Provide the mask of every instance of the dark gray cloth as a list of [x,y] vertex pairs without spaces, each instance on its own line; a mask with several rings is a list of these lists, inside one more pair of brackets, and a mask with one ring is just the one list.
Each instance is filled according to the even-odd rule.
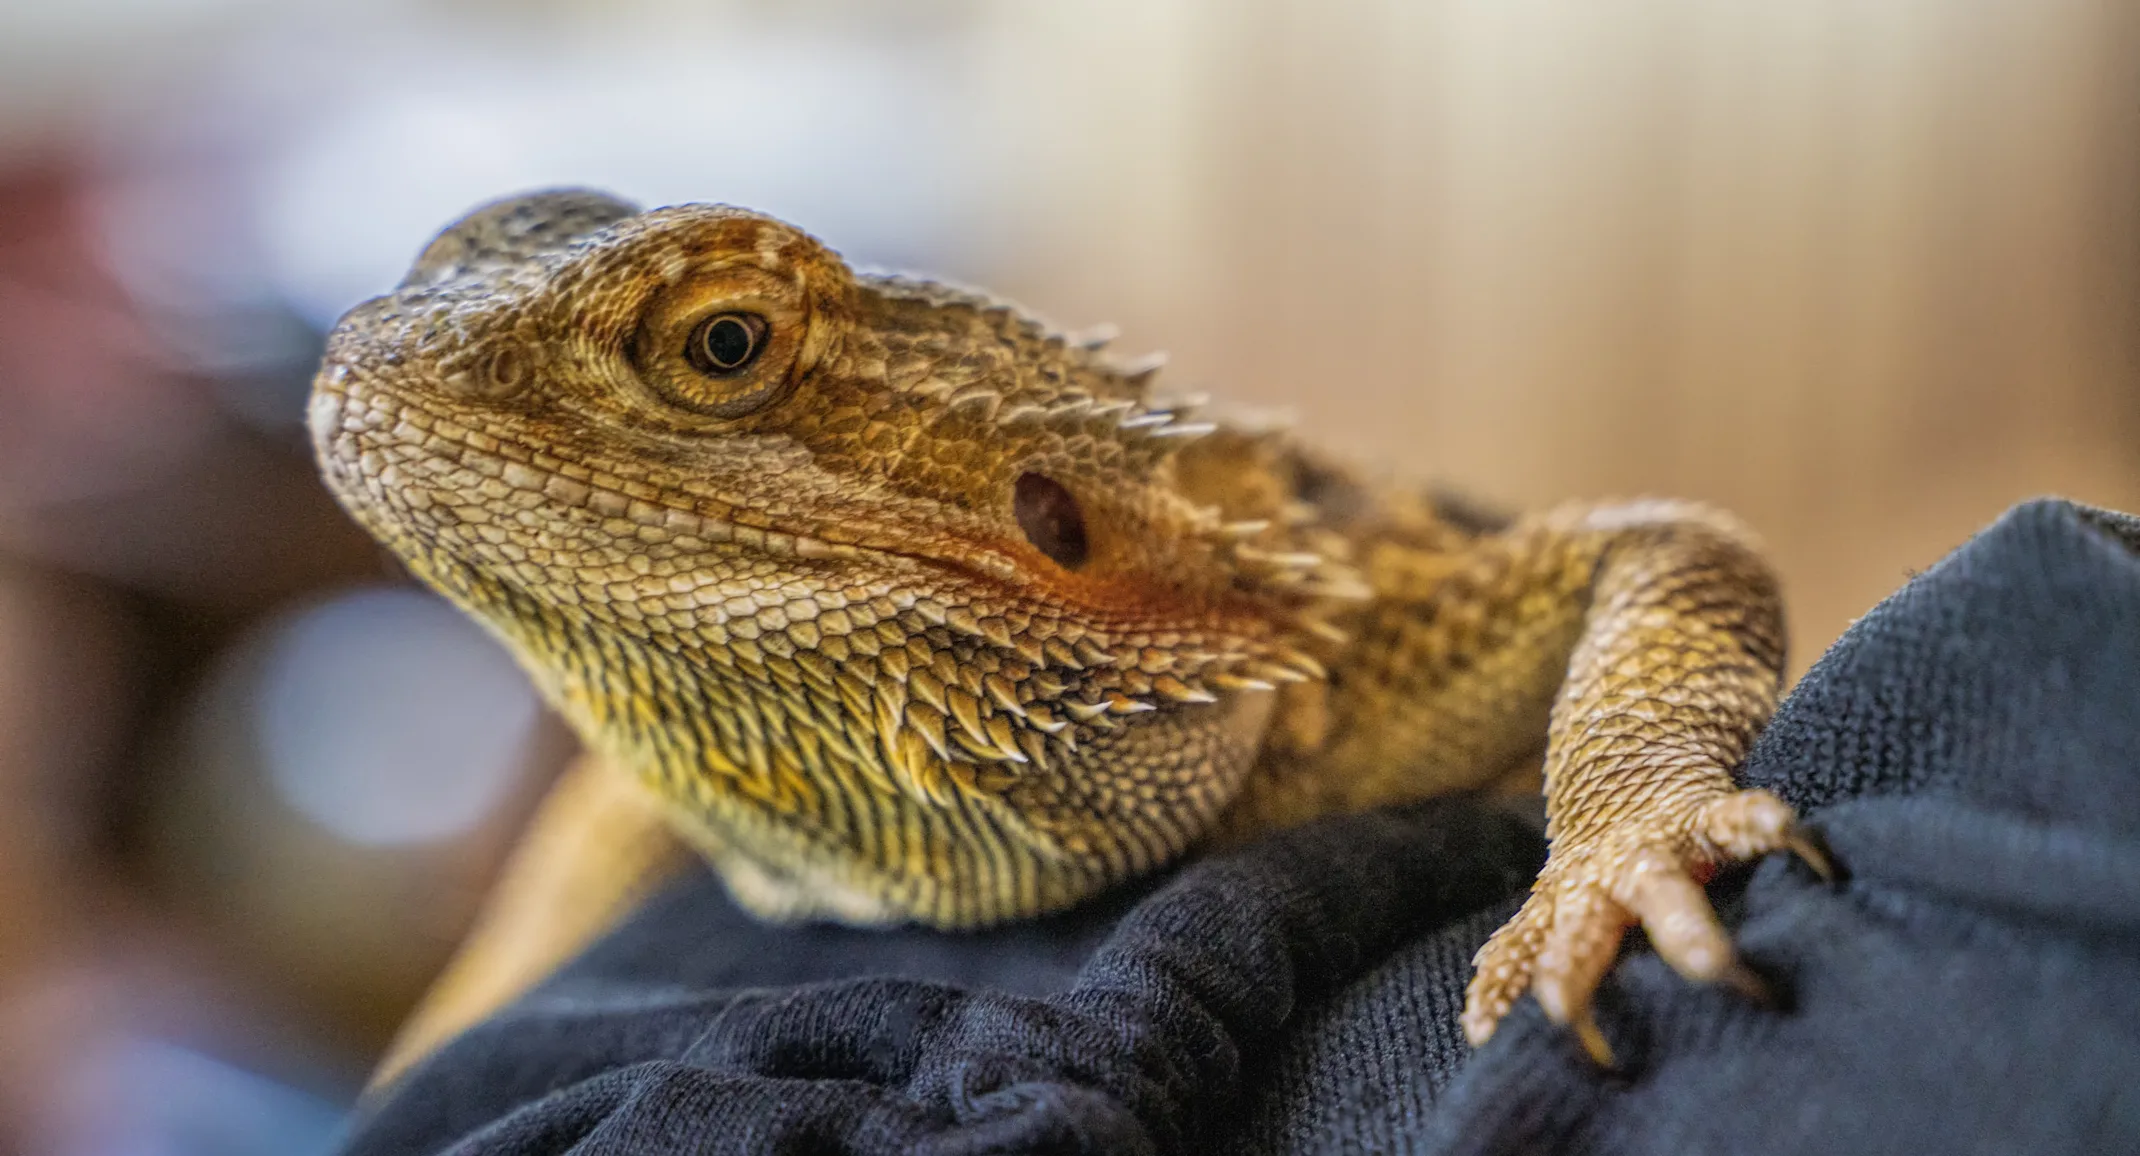
[[1600,1017],[1622,1070],[1599,1072],[1526,1000],[1475,1057],[1455,1026],[1470,954],[1514,904],[1543,850],[1521,824],[1461,800],[1333,819],[1191,866],[1147,894],[1125,893],[1045,921],[973,935],[757,927],[702,876],[664,895],[542,989],[448,1047],[371,1105],[347,1152],[665,1153],[670,1152],[1823,1152],[2028,1153],[2140,1151],[2140,557],[2140,524],[2055,501],[2022,506],[1862,619],[1797,687],[1741,775],[1803,807],[1848,873],[1833,887],[1780,856],[1725,875],[1711,887],[1746,956],[1778,989],[1772,1009],[1681,981],[1637,943],[1600,991]]

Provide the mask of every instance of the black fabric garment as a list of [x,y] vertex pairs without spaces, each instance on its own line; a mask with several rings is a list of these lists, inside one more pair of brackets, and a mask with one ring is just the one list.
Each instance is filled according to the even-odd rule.
[[2051,501],[2020,507],[1861,620],[1796,688],[1741,775],[1802,807],[1848,873],[1836,887],[1778,856],[1712,885],[1745,955],[1779,990],[1772,1009],[1683,982],[1646,950],[1631,950],[1600,991],[1600,1017],[1621,1069],[1601,1073],[1526,1000],[1487,1048],[1471,1056],[1455,1024],[1471,952],[1513,907],[1543,848],[1515,821],[1459,800],[1328,820],[1192,866],[1146,894],[1122,893],[1061,917],[969,936],[753,925],[702,875],[657,900],[550,983],[434,1056],[369,1108],[348,1153],[1155,1152],[2042,1153],[2140,1151],[2140,522]]

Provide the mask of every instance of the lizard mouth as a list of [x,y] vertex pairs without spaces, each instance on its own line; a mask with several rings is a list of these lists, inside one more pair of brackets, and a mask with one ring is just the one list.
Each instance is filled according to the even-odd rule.
[[809,560],[898,562],[950,571],[971,578],[1007,583],[1023,578],[1016,561],[963,535],[948,556],[914,549],[913,535],[872,530],[864,518],[843,519],[835,528],[810,530],[783,523],[721,496],[709,485],[680,489],[650,482],[629,461],[567,461],[530,446],[508,429],[422,402],[378,385],[353,391],[343,375],[332,370],[321,377],[308,407],[308,425],[324,474],[342,501],[367,522],[390,521],[400,533],[421,532],[443,520],[420,495],[426,489],[461,490],[445,482],[448,475],[473,473],[476,489],[488,491],[497,503],[540,504],[572,516],[596,518],[616,536],[649,545],[685,541],[738,548],[763,556]]

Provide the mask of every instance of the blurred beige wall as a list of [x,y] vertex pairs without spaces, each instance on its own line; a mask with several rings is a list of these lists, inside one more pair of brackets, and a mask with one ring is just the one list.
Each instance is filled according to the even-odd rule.
[[1308,432],[1405,476],[1439,478],[1514,504],[1586,495],[1668,492],[1727,503],[1769,537],[1794,599],[1796,657],[1801,667],[1876,600],[2018,499],[2045,492],[2140,508],[2140,5],[1933,0],[1608,4],[1101,0],[1076,6],[996,8],[980,47],[1002,169],[1017,189],[997,229],[998,286],[1070,324],[1119,321],[1130,345],[1168,348],[1174,384],[1298,411]]

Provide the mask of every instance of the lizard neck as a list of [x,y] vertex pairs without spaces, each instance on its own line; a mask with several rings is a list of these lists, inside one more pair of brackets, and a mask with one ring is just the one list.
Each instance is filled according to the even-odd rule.
[[[969,648],[938,677],[911,667],[903,683],[886,678],[885,651],[821,645],[813,658],[756,650],[755,661],[650,627],[547,604],[486,573],[441,560],[420,574],[503,638],[547,698],[593,751],[649,786],[746,904],[771,916],[830,915],[851,923],[912,919],[942,926],[971,926],[1055,909],[1166,863],[1211,830],[1255,760],[1277,696],[1258,690],[1092,718],[1037,737],[999,714],[961,724],[989,688],[960,685],[992,661]],[[894,591],[883,596],[893,622],[920,599]],[[940,730],[932,737],[913,725],[917,706]]]

